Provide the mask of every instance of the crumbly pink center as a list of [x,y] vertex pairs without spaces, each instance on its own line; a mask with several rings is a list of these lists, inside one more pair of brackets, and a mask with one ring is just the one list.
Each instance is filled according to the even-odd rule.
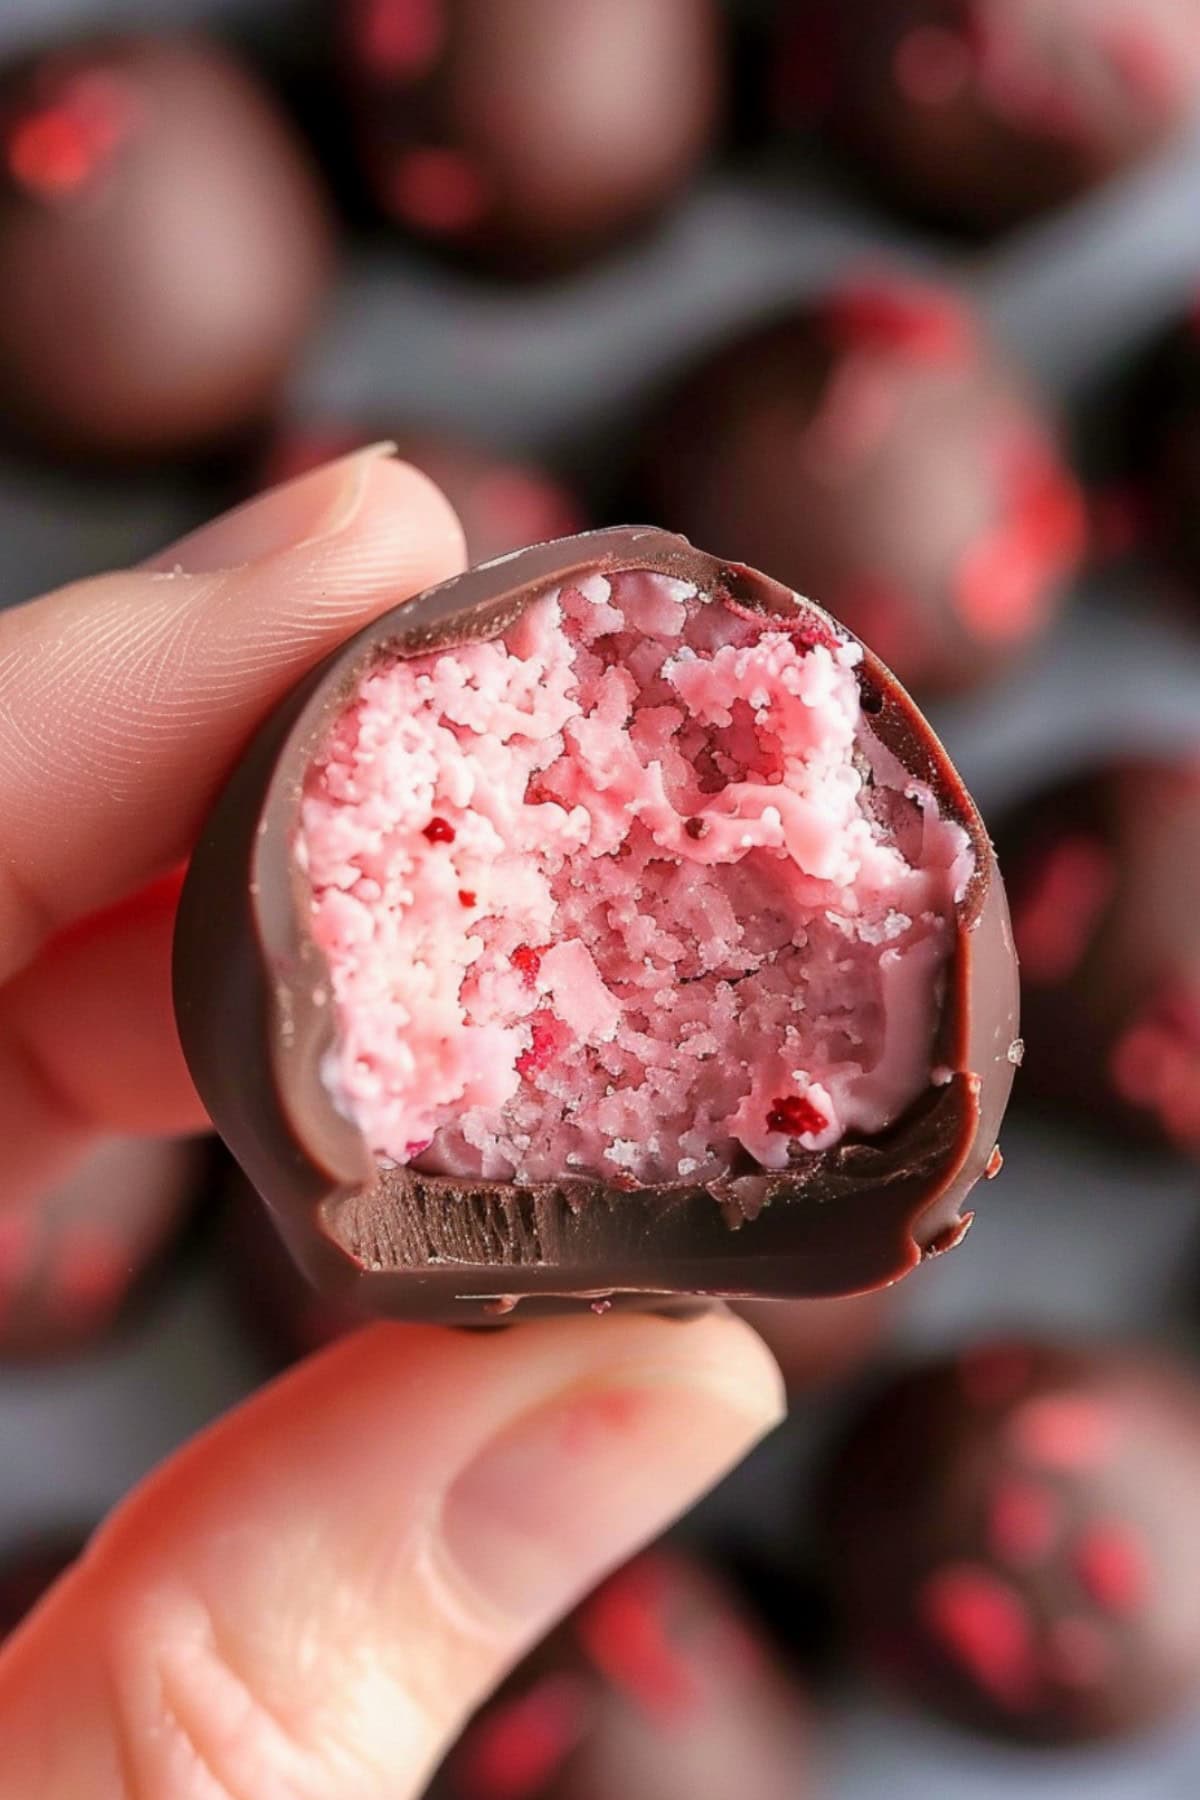
[[308,775],[295,852],[312,885],[313,932],[330,965],[337,1034],[323,1072],[332,1098],[382,1160],[448,1174],[529,1181],[590,1174],[618,1184],[713,1181],[750,1158],[768,1168],[889,1124],[928,1086],[946,962],[972,857],[966,836],[876,740],[860,713],[856,646],[745,616],[663,575],[631,570],[570,585],[535,602],[502,638],[374,666]]

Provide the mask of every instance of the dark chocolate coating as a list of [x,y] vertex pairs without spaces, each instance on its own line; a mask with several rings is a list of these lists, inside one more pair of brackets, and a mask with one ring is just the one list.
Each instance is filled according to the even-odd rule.
[[469,1724],[429,1791],[429,1800],[732,1800],[802,1800],[810,1792],[806,1705],[800,1690],[783,1674],[733,1598],[713,1574],[677,1554],[655,1550],[613,1575],[515,1674]]
[[457,577],[383,615],[323,664],[264,726],[231,778],[196,845],[180,908],[175,949],[175,1002],[181,1040],[198,1089],[220,1133],[266,1201],[309,1278],[369,1311],[468,1322],[504,1316],[520,1301],[522,1314],[604,1302],[645,1306],[648,1296],[704,1294],[797,1297],[843,1294],[887,1283],[961,1238],[969,1222],[961,1204],[980,1176],[995,1169],[993,1150],[1011,1084],[1017,1007],[1015,964],[1004,892],[982,824],[944,750],[904,691],[869,651],[857,671],[873,731],[972,838],[977,867],[962,903],[934,1059],[947,1073],[882,1136],[799,1155],[786,1173],[767,1173],[750,1160],[710,1186],[675,1184],[624,1190],[572,1176],[537,1184],[463,1180],[376,1165],[356,1127],[335,1110],[319,1071],[335,1027],[323,999],[330,972],[308,929],[309,893],[291,852],[304,775],[365,672],[384,654],[417,654],[500,634],[527,606],[568,579],[620,569],[647,569],[694,583],[711,604],[729,604],[828,637],[838,631],[826,614],[763,575],[707,556],[670,533],[630,526],[546,544]]
[[683,376],[650,423],[641,465],[640,496],[655,518],[774,573],[802,593],[817,595],[829,612],[876,649],[903,682],[922,695],[966,688],[1007,669],[1051,624],[1082,549],[1083,507],[1045,410],[1016,371],[989,344],[984,326],[957,294],[895,275],[838,288],[806,308],[770,320],[719,347]]
[[69,1175],[31,1204],[0,1212],[0,1358],[33,1359],[79,1352],[103,1337],[122,1322],[171,1248],[177,1244],[197,1195],[205,1163],[204,1150],[193,1141],[112,1138],[91,1149]]
[[783,0],[772,70],[776,117],[787,126],[818,126],[850,153],[871,183],[927,217],[956,226],[987,230],[1006,228],[1073,199],[1167,143],[1186,123],[1200,96],[1200,18],[1187,0]]
[[248,1332],[275,1363],[282,1366],[327,1347],[364,1321],[342,1299],[331,1297],[314,1287],[295,1262],[250,1185],[235,1165],[226,1182],[226,1200],[220,1236],[220,1260],[223,1281]]
[[83,1547],[77,1537],[63,1538],[56,1536],[36,1539],[11,1550],[0,1559],[0,1640],[8,1636],[34,1607],[46,1591],[73,1563]]
[[583,506],[558,478],[525,459],[503,453],[441,429],[394,427],[380,419],[372,425],[354,426],[339,420],[284,431],[268,453],[264,473],[264,486],[292,478],[366,444],[391,440],[399,457],[425,472],[449,499],[463,527],[470,564],[486,562],[548,539],[570,535],[584,528]]
[[446,248],[511,274],[540,274],[576,264],[657,212],[692,174],[710,146],[722,106],[721,8],[710,0],[590,0],[583,6],[555,0],[346,0],[340,15],[355,119],[367,180],[386,215]]
[[1189,313],[1155,343],[1137,373],[1129,399],[1127,446],[1134,479],[1135,527],[1140,525],[1151,546],[1178,578],[1178,591],[1194,618],[1200,618],[1200,298],[1197,294]]
[[114,36],[65,47],[13,68],[0,84],[0,391],[6,423],[58,450],[140,457],[207,444],[251,422],[271,403],[309,326],[330,269],[330,229],[316,177],[270,100],[222,50],[194,40]]
[[1026,1048],[1019,1090],[1030,1098],[1070,1109],[1091,1128],[1123,1132],[1200,1157],[1200,749],[1189,757],[1132,760],[1087,771],[1035,796],[1003,823],[1001,840],[1012,894],[1014,932],[1021,959]]
[[1075,1349],[1018,1341],[983,1346],[894,1380],[854,1425],[832,1469],[824,1497],[824,1562],[851,1644],[883,1678],[921,1703],[962,1723],[1016,1740],[1056,1745],[1112,1737],[1153,1725],[1200,1693],[1200,1609],[1194,1604],[1200,1572],[1200,1389],[1183,1369],[1109,1349]]

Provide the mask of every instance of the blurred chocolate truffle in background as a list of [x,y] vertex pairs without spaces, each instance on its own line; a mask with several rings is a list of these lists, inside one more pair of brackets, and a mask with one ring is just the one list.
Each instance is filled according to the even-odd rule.
[[58,450],[132,457],[184,451],[215,442],[254,420],[273,401],[316,312],[330,266],[330,228],[318,182],[271,100],[220,49],[192,40],[117,36],[64,47],[13,67],[0,80],[0,400],[6,424]]
[[358,427],[340,419],[295,426],[283,431],[269,450],[262,471],[263,486],[285,481],[363,445],[387,439],[395,443],[398,456],[426,473],[449,499],[463,527],[470,564],[482,563],[545,540],[574,534],[586,528],[582,504],[558,477],[522,457],[500,452],[438,428],[390,430],[386,423]]
[[717,0],[584,0],[335,0],[365,176],[387,216],[430,240],[509,273],[541,274],[576,264],[656,213],[695,171],[712,144],[723,108],[723,26]]
[[70,1175],[36,1201],[0,1211],[0,1357],[26,1359],[72,1353],[90,1346],[119,1322],[147,1278],[179,1235],[198,1192],[206,1167],[206,1148],[194,1141],[111,1138],[88,1152]]
[[430,1790],[430,1800],[725,1800],[802,1800],[809,1791],[806,1705],[800,1690],[783,1674],[724,1585],[701,1565],[672,1552],[654,1550],[616,1573],[516,1673],[470,1723]]
[[264,1204],[230,1157],[224,1160],[220,1179],[225,1201],[218,1243],[222,1285],[228,1293],[247,1333],[279,1367],[322,1349],[364,1322],[344,1299],[323,1295],[303,1274],[288,1251]]
[[1012,226],[1082,194],[1162,146],[1180,131],[1200,101],[1200,14],[1191,0],[781,0],[772,66],[773,111],[784,126],[820,128],[849,151],[869,181],[931,219],[985,231]]
[[1016,1092],[1073,1110],[1084,1123],[1172,1146],[1200,1160],[1200,755],[1200,751],[1171,760],[1133,760],[1086,771],[1039,793],[1000,824],[1000,850],[1012,904],[1014,935],[1020,959],[1025,1057]]
[[1200,1695],[1200,1534],[1200,1387],[1180,1368],[1109,1349],[1079,1350],[1015,1341],[984,1346],[894,1380],[853,1426],[832,1471],[824,1498],[825,1562],[850,1644],[890,1685],[955,1720],[1016,1740],[1055,1745],[1112,1737],[1151,1726]]
[[860,1366],[878,1346],[895,1311],[895,1297],[889,1288],[872,1293],[824,1300],[738,1302],[735,1309],[760,1333],[778,1362],[790,1394],[800,1394],[838,1382]]
[[774,318],[718,348],[683,377],[647,429],[638,482],[642,507],[665,525],[701,539],[721,555],[760,566],[817,601],[865,641],[909,687],[924,695],[965,689],[1008,668],[1052,621],[1082,551],[1085,519],[1079,490],[1061,458],[1052,422],[1024,380],[993,348],[982,323],[957,294],[910,278],[889,276],[846,283],[805,308]]
[[46,1536],[31,1540],[0,1555],[0,1640],[8,1636],[34,1607],[46,1591],[77,1558],[83,1546],[79,1537]]

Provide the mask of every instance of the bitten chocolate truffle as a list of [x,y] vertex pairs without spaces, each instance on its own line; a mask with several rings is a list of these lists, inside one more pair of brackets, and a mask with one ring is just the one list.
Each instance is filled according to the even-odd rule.
[[430,1790],[429,1800],[653,1800],[803,1800],[810,1791],[806,1702],[799,1688],[783,1673],[731,1595],[710,1572],[675,1553],[654,1550],[609,1579],[543,1647],[536,1651],[470,1724]]
[[1003,889],[978,815],[933,733],[885,668],[816,606],[751,569],[714,560],[666,532],[627,527],[544,545],[460,576],[384,615],[322,666],[263,728],[220,799],[193,855],[176,926],[176,1010],[186,1056],[214,1123],[276,1216],[311,1277],[387,1313],[463,1318],[695,1292],[798,1297],[854,1292],[894,1279],[965,1232],[964,1196],[997,1163],[995,1140],[1014,1072],[1015,970]]
[[710,0],[590,0],[587,6],[563,6],[560,0],[347,0],[340,12],[351,91],[365,174],[380,205],[391,218],[438,244],[512,274],[542,274],[577,263],[656,213],[693,173],[711,145],[723,102],[721,8]]
[[825,1561],[852,1645],[892,1684],[952,1719],[1010,1738],[1051,1745],[1106,1738],[1151,1726],[1200,1694],[1200,1614],[1195,1605],[1198,1553],[1194,1520],[1200,1503],[1200,1389],[1183,1370],[1124,1353],[1014,1341],[986,1345],[904,1376],[882,1392],[850,1432],[827,1485]]
[[92,1150],[56,1188],[29,1204],[0,1212],[0,1358],[50,1357],[82,1350],[119,1325],[181,1232],[199,1191],[205,1164],[203,1147],[191,1141],[112,1138]]
[[772,67],[775,113],[786,127],[819,127],[851,153],[870,182],[927,216],[957,226],[988,230],[1012,226],[1080,195],[1165,144],[1185,126],[1200,97],[1200,20],[1193,5],[1175,0],[783,0]]
[[1013,898],[1014,931],[1021,962],[1026,1048],[1020,1092],[1071,1111],[1092,1129],[1124,1131],[1200,1159],[1200,751],[1172,760],[1136,760],[1089,770],[1036,796],[1001,825],[1001,848]]
[[449,499],[463,527],[470,563],[483,563],[540,542],[577,533],[586,523],[581,502],[556,476],[522,458],[505,454],[442,430],[391,428],[384,422],[357,427],[341,420],[294,428],[282,434],[268,453],[263,473],[264,486],[284,481],[367,444],[391,440],[399,457],[425,472]]
[[674,529],[703,535],[718,551],[770,569],[801,592],[816,594],[832,614],[875,648],[903,682],[923,695],[966,688],[1009,668],[1053,620],[1081,552],[1085,525],[1081,497],[1061,458],[1053,425],[1026,384],[989,343],[983,324],[956,294],[905,277],[889,276],[845,284],[808,308],[772,319],[723,345],[683,376],[648,426],[638,488],[649,511]]
[[0,82],[0,393],[6,425],[68,452],[144,456],[201,446],[249,423],[271,403],[310,324],[328,272],[330,243],[324,204],[313,173],[268,98],[224,52],[194,40],[114,37],[64,47],[11,69]]

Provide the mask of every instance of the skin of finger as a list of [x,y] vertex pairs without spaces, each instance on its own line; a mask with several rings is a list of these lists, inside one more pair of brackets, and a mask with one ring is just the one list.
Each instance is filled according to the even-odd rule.
[[463,567],[462,533],[448,504],[426,477],[398,461],[376,460],[366,473],[362,501],[351,523],[331,536],[269,555],[242,568],[199,575],[144,570],[101,576],[0,615],[0,980],[26,965],[53,931],[122,895],[185,853],[231,764],[259,721],[318,660],[378,613]]
[[[779,1376],[761,1344],[741,1322],[717,1313],[686,1324],[630,1316],[537,1323],[500,1334],[457,1334],[422,1328],[372,1327],[310,1362],[213,1429],[145,1485],[98,1536],[86,1557],[0,1657],[0,1800],[63,1800],[99,1790],[96,1771],[121,1773],[113,1799],[215,1800],[218,1794],[272,1800],[395,1800],[419,1793],[433,1765],[477,1700],[578,1595],[670,1521],[778,1419]],[[524,1605],[476,1554],[493,1528],[478,1491],[484,1470],[498,1467],[496,1543],[512,1543],[524,1497],[511,1489],[511,1446],[523,1437],[539,1449],[523,1554],[555,1563],[537,1572],[534,1601]],[[465,1482],[472,1495],[467,1537],[457,1499]],[[480,1460],[500,1442],[499,1464]]]

